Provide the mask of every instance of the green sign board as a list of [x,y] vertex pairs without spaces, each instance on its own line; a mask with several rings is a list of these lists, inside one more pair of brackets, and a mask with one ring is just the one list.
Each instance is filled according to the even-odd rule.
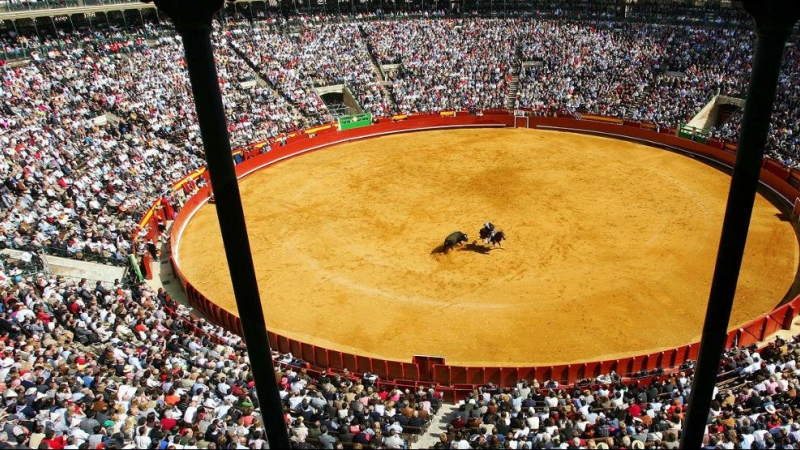
[[142,273],[138,262],[136,258],[133,254],[129,254],[128,256],[131,264],[137,276],[138,281],[140,282],[144,281],[145,278]]
[[337,119],[338,121],[338,127],[339,131],[362,127],[370,125],[372,122],[372,117],[371,113],[367,112],[366,113],[351,115],[341,116]]
[[678,130],[678,137],[688,139],[697,142],[701,143],[705,143],[709,140],[710,134],[707,130],[686,125],[681,125]]

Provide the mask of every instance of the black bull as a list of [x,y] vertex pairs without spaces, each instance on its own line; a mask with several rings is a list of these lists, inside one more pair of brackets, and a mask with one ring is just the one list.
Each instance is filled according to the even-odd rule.
[[466,234],[460,231],[456,231],[447,236],[444,242],[443,251],[445,252],[462,242],[467,242],[468,238]]

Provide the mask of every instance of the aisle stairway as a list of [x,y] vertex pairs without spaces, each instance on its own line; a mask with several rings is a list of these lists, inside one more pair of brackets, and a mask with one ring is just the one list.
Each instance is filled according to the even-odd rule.
[[381,90],[385,103],[389,107],[389,111],[397,111],[397,103],[394,96],[393,85],[391,81],[380,82],[382,88]]
[[639,110],[644,99],[650,96],[652,91],[652,83],[648,83],[646,87],[640,92],[634,93],[634,97],[633,106],[626,108],[625,113],[623,117],[624,120],[633,120],[633,116],[634,112]]
[[506,97],[506,109],[515,109],[516,102],[516,98],[520,85],[519,76],[515,74],[511,76],[511,79]]
[[447,426],[454,418],[458,408],[456,405],[448,403],[443,403],[435,416],[431,419],[431,423],[426,433],[419,437],[418,441],[411,446],[413,448],[432,448],[439,440],[439,434],[446,432]]
[[510,73],[510,80],[506,96],[506,108],[510,110],[515,109],[517,96],[520,86],[520,74],[522,74],[524,57],[521,45],[518,44],[515,49],[515,54],[514,59],[511,63],[512,69]]
[[380,62],[376,56],[369,38],[369,35],[360,24],[358,28],[362,38],[367,48],[370,59],[371,65],[377,81],[381,88],[382,95],[387,106],[390,111],[396,111],[396,107],[397,103],[394,97],[392,83],[381,67]]
[[[293,115],[300,115],[302,110],[301,106],[285,93],[281,87],[271,82],[264,74],[259,65],[252,60],[248,55],[237,47],[232,41],[227,41],[229,46],[245,63],[253,72],[259,86],[270,88],[274,97],[285,99],[291,106]],[[302,111],[302,114],[319,117],[318,113],[312,113],[309,111]]]
[[361,25],[359,25],[358,28],[362,38],[367,48],[370,59],[371,65],[378,81],[386,81],[386,77],[381,68],[374,51],[370,41],[369,40],[369,34],[365,31]]

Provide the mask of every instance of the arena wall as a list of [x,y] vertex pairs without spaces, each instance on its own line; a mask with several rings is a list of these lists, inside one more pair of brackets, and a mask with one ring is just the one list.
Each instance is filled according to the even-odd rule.
[[[410,361],[394,361],[368,357],[332,350],[269,333],[270,346],[281,353],[289,352],[308,363],[308,369],[314,371],[342,371],[346,368],[353,373],[371,372],[378,375],[382,383],[404,387],[436,385],[450,399],[458,398],[476,386],[491,382],[497,385],[509,385],[523,379],[555,380],[561,383],[575,383],[614,371],[631,381],[646,382],[660,368],[667,372],[675,370],[685,362],[695,360],[699,351],[699,341],[670,350],[610,360],[541,367],[469,367],[448,365],[443,358],[416,356]],[[631,140],[667,148],[731,167],[735,158],[735,146],[715,140],[703,144],[677,137],[672,129],[659,130],[656,126],[594,116],[574,117],[544,117],[526,116],[524,121],[504,111],[486,111],[481,115],[470,115],[466,112],[452,111],[438,114],[406,115],[380,119],[375,125],[339,132],[333,124],[286,135],[286,145],[278,146],[279,137],[269,152],[263,152],[264,142],[238,149],[234,152],[242,162],[236,166],[237,176],[241,178],[276,162],[331,145],[388,134],[433,129],[472,127],[512,127],[523,124],[527,127],[593,134]],[[181,272],[178,248],[183,230],[194,214],[210,197],[210,187],[206,185],[198,190],[175,215],[165,199],[158,199],[142,222],[141,227],[149,230],[146,239],[151,238],[160,223],[174,217],[171,234],[172,266],[192,305],[213,321],[241,335],[241,324],[237,316],[222,309],[196,289]],[[778,330],[789,328],[800,307],[800,295],[789,302],[741,327],[728,331],[727,346],[744,346],[759,342]],[[791,205],[799,194],[800,174],[772,161],[766,161],[761,172],[761,181]],[[202,169],[189,175],[174,185],[172,189],[182,189],[207,173]]]

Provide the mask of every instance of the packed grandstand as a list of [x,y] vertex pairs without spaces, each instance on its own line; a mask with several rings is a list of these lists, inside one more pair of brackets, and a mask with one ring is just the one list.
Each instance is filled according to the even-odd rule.
[[[287,15],[268,9],[242,11],[229,8],[213,31],[213,43],[233,146],[272,140],[285,133],[334,121],[337,109],[318,92],[322,86],[344,85],[360,109],[379,117],[432,111],[514,109],[538,115],[594,114],[674,128],[689,121],[715,95],[745,98],[755,37],[745,14],[732,8],[676,6],[670,3],[635,4],[622,13],[615,2],[540,2],[539,8],[501,15],[453,14],[449,11],[393,12],[376,8],[356,15],[325,13]],[[177,210],[193,189],[173,192],[167,188],[205,162],[179,36],[150,12],[135,20],[112,17],[86,25],[54,20],[49,28],[2,24],[0,143],[0,247],[120,265],[146,253],[157,259],[161,240],[138,239],[138,223],[157,198]],[[32,271],[29,262],[0,259],[0,448],[264,448],[266,444],[246,353],[239,337],[190,314],[164,292],[132,278],[111,284]],[[440,448],[677,448],[691,375],[678,370],[635,384],[615,375],[578,386],[550,380],[522,380],[513,387],[480,386],[464,400],[435,445]],[[427,431],[443,402],[434,385],[411,388],[380,387],[371,376],[339,371],[311,372],[296,356],[275,354],[274,362],[292,443],[298,448],[409,448]],[[797,369],[800,338],[729,351],[720,367],[720,382],[709,420],[709,448],[798,448],[800,438]],[[794,41],[787,48],[766,153],[786,167],[798,168],[799,56]],[[721,141],[736,142],[741,116],[733,113],[724,124],[708,131]],[[77,6],[70,1],[7,1],[8,11]]]

